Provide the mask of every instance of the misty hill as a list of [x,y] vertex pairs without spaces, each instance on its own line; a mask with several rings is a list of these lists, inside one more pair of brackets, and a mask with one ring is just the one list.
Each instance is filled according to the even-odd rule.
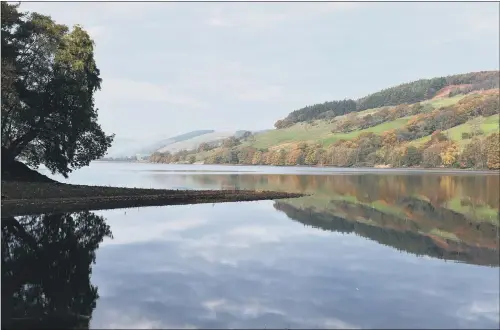
[[249,131],[245,130],[217,131],[212,130],[198,130],[192,131],[172,137],[154,140],[146,140],[116,137],[111,148],[108,151],[106,158],[120,158],[133,157],[137,155],[148,156],[156,152],[169,152],[174,153],[183,150],[191,151],[197,148],[201,143],[207,143],[215,146],[219,146],[223,140],[230,137],[241,138],[246,132],[250,132],[254,134],[266,132],[270,130]]
[[214,132],[214,130],[196,130],[179,135],[166,139],[153,143],[139,150],[138,154],[150,154],[161,148],[167,147],[168,146],[195,138],[203,135],[210,134]]
[[160,148],[158,148],[157,152],[175,152],[183,150],[193,150],[197,148],[201,143],[209,143],[224,140],[222,139],[228,138],[235,135],[238,131],[213,131],[186,139],[167,144]]
[[134,156],[138,154],[143,155],[148,155],[163,147],[202,135],[211,133],[215,130],[196,130],[172,137],[155,140],[133,139],[116,137],[108,151],[106,157],[110,157],[114,158]]

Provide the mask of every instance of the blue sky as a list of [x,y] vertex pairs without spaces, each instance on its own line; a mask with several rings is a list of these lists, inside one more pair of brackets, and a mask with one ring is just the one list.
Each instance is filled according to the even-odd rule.
[[57,22],[69,25],[81,24],[96,41],[95,57],[103,79],[102,90],[95,95],[102,127],[108,132],[123,137],[142,139],[171,136],[198,129],[230,130],[271,128],[274,122],[294,110],[310,104],[346,98],[356,98],[403,82],[451,74],[499,68],[499,3],[492,3],[256,3],[194,3],[138,2],[134,3],[102,2],[31,2],[20,5],[22,11],[35,11],[52,16]]

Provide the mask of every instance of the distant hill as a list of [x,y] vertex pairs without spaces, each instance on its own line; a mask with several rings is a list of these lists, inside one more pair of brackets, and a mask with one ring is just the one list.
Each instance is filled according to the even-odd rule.
[[176,152],[182,150],[192,150],[197,148],[201,143],[205,143],[217,141],[230,137],[235,135],[237,131],[227,131],[221,132],[215,131],[211,131],[211,132],[195,136],[164,145],[164,146],[155,150],[158,152]]
[[196,149],[201,143],[208,143],[216,146],[221,144],[222,140],[233,136],[240,139],[246,131],[254,134],[269,131],[269,130],[250,131],[244,130],[221,131],[209,130],[198,130],[192,131],[172,137],[161,139],[155,141],[116,137],[112,145],[104,159],[120,159],[132,157],[139,155],[143,157],[146,157],[156,152],[168,152],[173,153],[185,150],[190,151]]
[[197,147],[211,135],[203,135],[196,141],[186,140],[184,144],[158,150],[149,160],[156,162],[199,162],[221,164],[284,165],[324,165],[346,167],[370,166],[385,167],[432,167],[485,168],[500,169],[499,115],[500,109],[499,71],[483,71],[416,81],[385,89],[356,100],[333,101],[306,107],[292,112],[285,118],[275,124],[276,129],[250,134],[235,130],[232,137],[227,134],[225,139],[216,145]]
[[179,135],[166,139],[153,143],[139,150],[138,154],[151,154],[157,150],[183,141],[189,140],[193,138],[201,136],[215,132],[214,130],[197,130],[193,131]]
[[149,155],[159,149],[175,143],[190,139],[202,135],[211,133],[215,130],[197,130],[164,139],[160,139],[156,141],[136,139],[116,137],[108,151],[106,157],[117,158],[134,156],[138,154],[143,155]]

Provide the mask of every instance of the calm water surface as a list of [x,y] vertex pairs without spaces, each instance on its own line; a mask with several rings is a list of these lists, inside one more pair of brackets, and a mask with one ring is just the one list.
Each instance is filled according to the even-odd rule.
[[[290,200],[161,207],[43,215],[13,219],[2,218],[2,321],[8,315],[19,320],[46,313],[92,328],[421,328],[499,328],[499,204],[498,175],[447,174],[412,172],[409,176],[398,172],[370,171],[360,174],[352,170],[330,170],[299,168],[155,165],[150,164],[96,163],[73,174],[68,181],[72,183],[140,187],[192,189],[263,189],[308,192],[311,196]],[[74,314],[91,316],[90,320],[78,319]]]

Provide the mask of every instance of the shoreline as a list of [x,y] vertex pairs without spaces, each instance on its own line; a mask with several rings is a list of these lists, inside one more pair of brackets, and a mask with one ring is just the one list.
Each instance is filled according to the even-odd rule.
[[[500,175],[500,170],[492,169],[449,168],[443,167],[428,168],[420,167],[394,167],[388,168],[366,167],[345,167],[327,166],[293,165],[265,165],[243,164],[193,164],[171,163],[159,163],[140,161],[106,161],[98,160],[97,163],[117,163],[140,164],[166,165],[177,166],[212,166],[235,167],[242,167],[285,168],[318,169],[332,170],[328,173],[348,173],[386,172],[407,172],[447,174],[461,174],[465,173],[478,174],[493,174]],[[306,173],[298,173],[302,175]],[[290,173],[282,173],[285,174],[292,174]]]
[[268,191],[236,190],[172,190],[91,186],[55,183],[21,182],[9,181],[2,183],[2,194],[1,207],[2,217],[29,215],[43,213],[55,213],[84,211],[149,206],[187,205],[191,204],[235,202],[269,200],[304,197],[305,194]]

